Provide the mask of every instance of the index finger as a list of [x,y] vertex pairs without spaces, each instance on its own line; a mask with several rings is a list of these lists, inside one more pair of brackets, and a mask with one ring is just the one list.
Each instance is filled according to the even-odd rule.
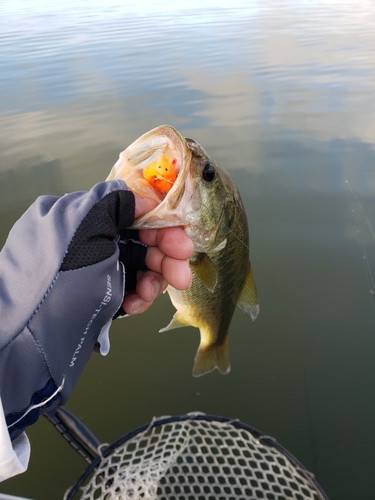
[[145,229],[139,231],[139,238],[141,242],[148,246],[157,246],[161,252],[170,257],[182,260],[190,259],[192,257],[194,250],[193,244],[191,240],[186,234],[184,230],[180,227],[168,227],[170,228],[154,229]]

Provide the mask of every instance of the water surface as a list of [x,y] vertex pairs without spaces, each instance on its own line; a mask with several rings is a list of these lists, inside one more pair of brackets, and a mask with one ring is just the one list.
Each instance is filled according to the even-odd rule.
[[[331,500],[368,500],[375,498],[375,397],[375,306],[373,290],[375,267],[375,109],[375,8],[372,1],[315,1],[292,0],[213,2],[170,2],[70,1],[59,4],[6,0],[0,4],[0,240],[2,245],[12,225],[37,196],[86,189],[105,178],[120,152],[143,132],[166,122],[201,143],[231,175],[240,188],[248,217],[251,242],[251,257],[262,309],[255,324],[237,310],[230,329],[231,374],[222,377],[217,371],[196,380],[190,374],[199,337],[198,331],[189,328],[158,334],[158,329],[168,324],[174,309],[165,295],[144,315],[115,322],[112,328],[110,353],[105,359],[94,354],[67,405],[106,443],[158,415],[177,414],[197,410],[239,419],[274,437],[314,473]],[[28,433],[33,447],[29,471],[0,485],[1,492],[38,499],[59,498],[81,473],[85,464],[42,418]]]

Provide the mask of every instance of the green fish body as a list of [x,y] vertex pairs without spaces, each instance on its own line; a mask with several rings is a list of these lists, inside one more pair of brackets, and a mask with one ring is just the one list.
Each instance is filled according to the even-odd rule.
[[193,368],[193,376],[200,376],[217,368],[223,375],[230,371],[228,348],[228,329],[237,304],[251,319],[256,320],[259,310],[257,294],[249,257],[249,240],[246,214],[237,188],[228,174],[216,164],[196,141],[184,138],[172,127],[162,126],[145,134],[120,155],[119,161],[113,168],[109,178],[121,177],[144,196],[150,188],[134,174],[135,169],[141,171],[161,151],[178,158],[178,177],[172,188],[160,201],[158,207],[135,222],[134,228],[182,226],[193,241],[195,252],[190,262],[193,278],[191,287],[185,291],[179,291],[170,286],[166,289],[177,311],[169,325],[159,331],[164,331],[185,326],[192,326],[200,329],[200,342]]

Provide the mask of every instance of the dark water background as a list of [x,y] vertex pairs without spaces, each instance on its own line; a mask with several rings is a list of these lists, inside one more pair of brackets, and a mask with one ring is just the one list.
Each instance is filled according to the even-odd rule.
[[[112,329],[110,354],[105,358],[94,354],[67,405],[106,443],[157,416],[197,410],[240,419],[275,438],[313,472],[331,500],[366,500],[375,499],[375,324],[374,279],[375,271],[375,5],[373,1],[317,1],[289,0],[213,2],[208,0],[181,2],[66,1],[53,6],[52,2],[4,0],[0,5],[0,245],[15,221],[39,194],[58,194],[87,188],[104,179],[122,150],[145,131],[167,122],[185,135],[196,139],[228,170],[240,188],[248,217],[251,242],[251,256],[261,304],[260,318],[253,324],[238,310],[230,328],[231,374],[222,377],[217,371],[196,380],[190,373],[200,334],[189,328],[158,334],[158,329],[168,323],[174,309],[165,295],[145,315],[116,322]],[[61,497],[86,465],[43,419],[27,432],[33,445],[29,471],[0,485],[0,492],[41,500]]]

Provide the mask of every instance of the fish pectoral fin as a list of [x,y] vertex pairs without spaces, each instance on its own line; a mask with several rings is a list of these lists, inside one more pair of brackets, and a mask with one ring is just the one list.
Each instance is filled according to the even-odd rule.
[[203,253],[199,253],[194,259],[190,261],[190,265],[194,271],[197,276],[206,287],[206,288],[212,292],[214,292],[218,279],[218,274],[217,270],[215,266],[207,254]]
[[227,238],[225,238],[219,245],[212,250],[209,251],[211,252],[215,252],[215,253],[220,251],[225,248],[225,247],[227,243]]
[[259,305],[257,292],[255,283],[252,271],[250,261],[249,264],[246,278],[239,298],[237,304],[245,314],[247,314],[252,320],[256,319],[259,313]]
[[160,333],[163,332],[174,329],[183,327],[190,326],[186,321],[184,321],[180,314],[176,312],[173,317],[169,324],[165,327],[159,330]]
[[224,343],[219,346],[207,347],[199,347],[194,362],[193,370],[192,372],[193,376],[198,377],[210,372],[216,368],[223,374],[228,374],[230,371],[230,366],[227,338]]

